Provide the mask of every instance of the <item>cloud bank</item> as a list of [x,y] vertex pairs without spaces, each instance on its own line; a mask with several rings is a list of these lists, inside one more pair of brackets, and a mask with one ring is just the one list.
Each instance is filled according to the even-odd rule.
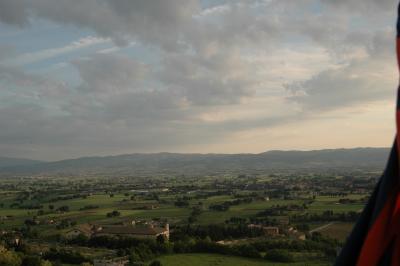
[[[0,19],[3,29],[12,29],[23,37],[31,30],[38,30],[44,22],[66,32],[76,31],[87,35],[53,47],[26,52],[17,49],[17,43],[0,46],[0,154],[41,159],[57,159],[84,155],[166,151],[201,152],[258,152],[272,148],[299,149],[349,146],[352,139],[357,139],[358,130],[348,131],[348,139],[344,141],[333,136],[331,142],[315,143],[311,134],[304,133],[310,122],[315,123],[316,131],[327,130],[325,122],[329,121],[339,127],[346,121],[370,114],[370,119],[360,124],[360,128],[372,130],[371,141],[365,139],[361,146],[383,146],[391,142],[392,128],[381,124],[377,114],[381,112],[390,119],[390,109],[385,109],[393,102],[397,78],[394,50],[394,25],[396,10],[394,1],[361,0],[343,1],[308,0],[291,1],[283,0],[225,1],[167,0],[131,1],[83,0],[76,3],[66,0],[0,0]],[[49,61],[50,66],[38,72],[33,66]],[[43,29],[43,36],[50,44],[54,38]],[[369,128],[372,122],[386,131]],[[62,57],[64,61],[53,63]]]

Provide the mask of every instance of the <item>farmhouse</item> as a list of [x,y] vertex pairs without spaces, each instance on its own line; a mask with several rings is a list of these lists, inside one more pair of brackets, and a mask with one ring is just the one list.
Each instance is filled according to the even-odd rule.
[[294,239],[301,240],[306,240],[306,235],[304,233],[300,232],[292,227],[290,227],[289,229],[288,227],[287,233],[289,237]]
[[96,230],[101,230],[101,228],[97,228],[96,226],[89,224],[82,224],[70,230],[65,233],[65,237],[70,239],[73,238],[77,237],[79,235],[84,235],[87,237],[91,237]]
[[274,226],[266,226],[254,224],[250,224],[249,223],[248,228],[255,228],[262,229],[265,235],[268,236],[278,236],[279,234],[279,228]]
[[277,227],[271,226],[267,226],[262,228],[265,235],[271,236],[275,236],[279,235],[279,228]]

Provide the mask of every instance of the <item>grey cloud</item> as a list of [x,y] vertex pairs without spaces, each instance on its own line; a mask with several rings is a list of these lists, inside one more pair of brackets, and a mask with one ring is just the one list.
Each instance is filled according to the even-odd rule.
[[326,110],[347,106],[352,103],[360,103],[366,100],[374,100],[381,99],[382,95],[380,88],[377,84],[370,84],[362,78],[351,78],[346,71],[340,70],[342,71],[324,71],[308,81],[296,84],[291,84],[288,88],[293,94],[288,98],[301,104],[302,104],[306,111],[315,111],[315,109]]
[[380,60],[386,58],[395,58],[395,33],[392,31],[377,31],[372,37],[369,42],[366,42],[367,50],[368,54],[374,59],[378,59]]
[[[58,101],[59,97],[63,97],[68,93],[68,89],[63,83],[40,76],[27,73],[21,69],[16,67],[9,67],[0,65],[0,90],[9,94],[13,96],[16,100],[23,99],[29,99],[32,101],[43,101],[47,100],[52,101]],[[3,101],[3,97],[0,97],[0,102]],[[9,104],[6,100],[3,102]]]
[[194,55],[173,55],[165,57],[163,63],[163,69],[159,74],[161,80],[166,87],[175,92],[182,95],[186,100],[195,105],[212,105],[238,103],[244,97],[250,96],[254,91],[254,87],[257,82],[250,74],[250,65],[245,62],[237,53],[228,51],[215,54],[206,58],[198,54]]
[[[83,82],[78,90],[88,93],[92,93],[91,98],[100,102],[109,100],[113,96],[118,97],[135,95],[139,98],[149,100],[153,95],[159,106],[163,106],[162,99],[169,105],[178,105],[184,103],[191,105],[212,105],[238,103],[243,97],[250,96],[257,81],[252,78],[250,69],[246,70],[247,65],[238,54],[231,52],[225,52],[213,56],[207,59],[198,55],[178,54],[165,55],[159,67],[160,72],[154,72],[149,66],[129,58],[113,54],[108,55],[96,54],[89,58],[72,62],[78,70]],[[131,108],[135,110],[136,105],[132,104]],[[139,99],[136,104],[142,105]]]
[[14,47],[10,45],[1,45],[0,43],[0,65],[2,60],[8,59],[16,55],[16,51]]
[[61,0],[57,1],[47,0],[22,0],[18,1],[10,0],[0,0],[0,19],[6,23],[16,25],[25,25],[32,16],[36,16],[48,19],[57,23],[70,24],[82,28],[90,28],[102,36],[112,37],[119,44],[126,44],[128,38],[136,38],[149,43],[157,42],[168,48],[176,46],[180,33],[180,29],[186,25],[190,20],[193,14],[199,10],[198,1],[190,0],[174,0],[170,1],[154,0],[147,1],[135,0],[123,0],[119,1],[105,0],[84,0],[77,2],[72,2],[68,0]]
[[[126,55],[110,54],[96,54],[72,61],[72,66],[77,70],[82,83],[74,88],[48,78],[26,73],[20,69],[0,66],[0,86],[8,94],[0,97],[0,128],[0,149],[10,154],[43,157],[100,154],[120,152],[172,150],[177,147],[221,141],[231,134],[246,129],[277,126],[286,123],[308,119],[315,110],[324,111],[391,97],[396,78],[378,72],[394,62],[393,29],[376,33],[383,21],[391,20],[395,13],[392,1],[384,1],[382,7],[378,6],[378,1],[324,1],[320,13],[312,10],[313,0],[279,0],[263,3],[255,1],[226,1],[227,9],[200,17],[200,1],[173,0],[141,1],[82,0],[74,4],[69,0],[0,0],[0,21],[17,26],[25,26],[36,17],[48,19],[54,22],[91,30],[104,37],[110,37],[121,46],[134,39],[159,51],[159,62],[149,65],[133,59]],[[198,117],[215,106],[234,105],[242,109],[241,100],[255,96],[258,89],[267,94],[270,88],[259,88],[266,78],[257,73],[261,67],[274,71],[275,66],[258,66],[245,58],[248,53],[275,55],[277,49],[289,44],[321,47],[333,55],[342,58],[340,67],[322,70],[307,81],[287,85],[289,104],[300,104],[306,112],[285,116],[212,122],[202,121]],[[365,58],[352,58],[352,49],[366,50]],[[353,25],[355,18],[372,25],[367,30]]]
[[[208,108],[188,105],[185,99],[185,95],[164,89],[152,90],[126,90],[115,93],[103,91],[104,97],[100,97],[98,93],[90,90],[83,91],[79,88],[67,88],[53,81],[15,69],[3,69],[3,73],[14,76],[6,80],[2,79],[5,84],[24,91],[29,87],[32,94],[41,94],[41,97],[32,97],[27,100],[20,96],[1,97],[0,114],[0,148],[3,153],[10,155],[53,159],[92,154],[106,154],[137,151],[150,151],[171,150],[188,145],[208,144],[220,140],[233,132],[249,126],[249,122],[243,124],[235,122],[227,123],[210,123],[199,121],[196,117]],[[110,84],[115,84],[115,75],[97,76],[98,71],[91,69],[97,66],[107,72],[111,68],[116,68],[123,72],[125,67],[136,66],[133,60],[128,62],[118,56],[113,58],[101,56],[97,58],[92,58],[75,64],[83,64],[96,63],[90,66],[76,65],[82,73],[86,71],[84,80],[87,86]],[[279,124],[278,119],[260,121],[264,126],[268,124],[273,125]],[[114,64],[102,65],[98,63],[103,60],[115,61]],[[137,78],[131,74],[133,84]],[[125,85],[129,83],[129,79],[123,80]],[[52,90],[43,90],[44,85]],[[102,81],[98,84],[96,78]],[[255,120],[252,125],[258,124]],[[121,62],[120,67],[117,62]]]
[[11,24],[22,25],[33,16],[49,19],[57,23],[74,25],[80,28],[90,28],[102,36],[111,37],[119,44],[126,43],[127,39],[134,38],[151,45],[160,46],[167,51],[175,51],[180,48],[185,49],[191,47],[200,52],[213,42],[221,46],[262,45],[266,47],[293,34],[301,34],[325,45],[339,45],[347,31],[353,33],[350,25],[353,19],[368,15],[368,19],[373,23],[379,23],[383,21],[393,21],[396,14],[395,1],[391,0],[378,1],[374,0],[364,0],[338,1],[322,0],[321,13],[311,11],[316,2],[311,0],[288,1],[287,0],[262,2],[263,1],[227,1],[225,12],[217,13],[216,19],[193,19],[201,13],[200,1],[192,0],[188,1],[182,0],[163,1],[159,0],[142,1],[138,0],[123,0],[119,1],[103,0],[83,0],[74,4],[67,0],[54,1],[50,0],[23,0],[19,1],[7,0],[0,0],[0,8],[4,14],[0,13],[0,18],[3,22]]
[[340,8],[343,10],[349,10],[359,12],[363,12],[367,11],[376,13],[377,10],[381,11],[385,11],[396,10],[396,9],[398,2],[393,0],[337,0],[333,1],[329,0],[322,0],[321,2],[327,5],[335,7]]
[[28,16],[29,14],[26,7],[26,2],[24,1],[2,0],[0,2],[0,21],[5,23],[10,24],[16,25],[21,27],[29,24],[29,20]]
[[353,69],[360,67],[359,65],[364,65],[366,61],[359,61],[348,66],[333,70],[324,71],[304,82],[294,83],[287,86],[290,95],[288,99],[300,104],[305,112],[314,112],[317,110],[331,110],[358,104],[377,101],[385,99],[394,98],[395,84],[396,78],[389,73],[387,75],[388,79],[383,79],[374,75],[374,71],[378,71],[379,67],[385,67],[380,63],[373,67],[369,66],[369,71],[362,71],[358,73]]
[[144,80],[149,71],[149,67],[142,63],[124,56],[109,54],[97,54],[92,57],[76,60],[71,63],[78,69],[81,78],[83,82],[81,89],[95,93],[107,92],[108,93],[117,93],[123,91],[133,91],[139,89],[140,82]]
[[286,85],[289,94],[288,99],[300,104],[306,111],[312,111],[316,109],[323,110],[329,110],[362,103],[377,101],[393,97],[395,88],[396,77],[394,76],[396,63],[395,60],[395,40],[391,31],[378,31],[367,37],[363,38],[364,42],[362,46],[367,54],[359,58],[355,58],[344,64],[335,68],[326,70],[321,72],[310,79],[302,82],[298,82]]

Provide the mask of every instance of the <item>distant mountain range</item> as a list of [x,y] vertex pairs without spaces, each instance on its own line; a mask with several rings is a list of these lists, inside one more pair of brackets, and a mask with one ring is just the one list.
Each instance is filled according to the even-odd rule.
[[387,160],[390,150],[386,148],[355,148],[353,149],[333,149],[306,151],[270,151],[258,154],[190,154],[168,153],[142,154],[134,154],[99,157],[86,157],[50,162],[35,161],[31,160],[0,157],[0,176],[103,176],[135,176],[158,175],[190,175],[188,176],[207,174],[236,173],[250,174],[282,170],[309,170],[326,171],[330,170],[351,169],[355,170],[359,169],[382,170]]
[[24,166],[35,165],[33,164],[43,163],[40,161],[33,160],[27,159],[14,158],[6,157],[1,157],[0,155],[0,169],[8,167]]

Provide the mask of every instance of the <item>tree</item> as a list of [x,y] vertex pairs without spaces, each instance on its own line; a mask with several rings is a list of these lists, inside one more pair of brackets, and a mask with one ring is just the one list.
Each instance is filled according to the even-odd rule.
[[264,258],[271,261],[278,262],[293,262],[294,260],[294,258],[292,254],[286,250],[277,249],[273,249],[269,251],[268,251],[265,256]]
[[29,226],[33,226],[37,224],[35,220],[31,219],[27,219],[24,221],[25,225]]
[[68,212],[69,210],[69,206],[64,205],[64,206],[59,207],[57,210],[61,212]]
[[41,262],[41,266],[53,266],[53,265],[50,261],[46,260],[42,260]]
[[25,256],[23,260],[22,261],[22,265],[25,266],[42,266],[42,261],[40,257],[36,256]]
[[20,266],[21,264],[21,260],[20,258],[15,252],[9,251],[7,249],[2,246],[0,246],[0,265],[11,266]]
[[162,266],[161,262],[157,260],[155,260],[152,262],[151,263],[149,266]]
[[157,243],[162,244],[164,244],[166,241],[166,239],[164,235],[160,234],[161,235],[158,235],[156,239]]
[[106,216],[109,217],[116,217],[121,215],[121,213],[119,211],[115,210],[113,211],[109,213],[108,212]]

